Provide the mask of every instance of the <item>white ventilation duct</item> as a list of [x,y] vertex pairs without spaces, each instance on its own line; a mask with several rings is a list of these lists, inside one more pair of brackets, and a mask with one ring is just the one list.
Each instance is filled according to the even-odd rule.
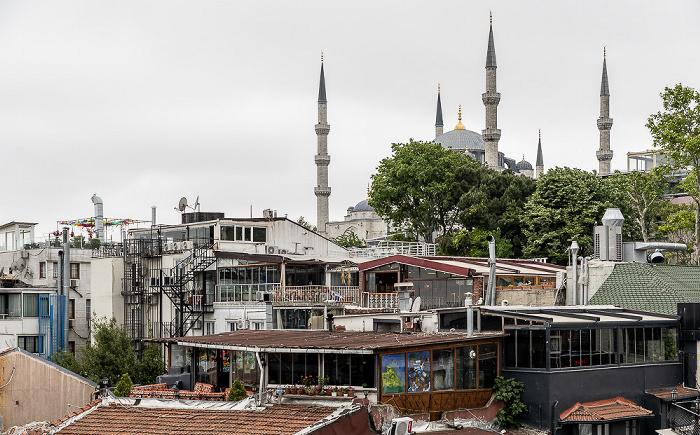
[[97,237],[100,241],[104,241],[104,225],[103,204],[102,199],[95,194],[91,198],[94,205],[95,223],[95,229]]

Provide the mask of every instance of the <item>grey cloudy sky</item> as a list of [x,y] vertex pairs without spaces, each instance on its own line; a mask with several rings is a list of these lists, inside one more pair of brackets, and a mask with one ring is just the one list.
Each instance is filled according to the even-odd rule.
[[78,1],[0,1],[0,6],[0,176],[3,188],[0,223],[16,220],[40,222],[39,232],[53,231],[57,221],[93,216],[92,193],[103,197],[106,217],[150,220],[150,205],[157,205],[159,223],[177,223],[180,215],[173,210],[181,196],[200,197],[202,211],[221,211],[232,217],[260,216],[265,207],[294,219],[301,215],[315,221],[315,131],[320,51],[324,50],[328,101],[331,220],[341,220],[347,207],[365,198],[369,179],[381,159],[390,155],[390,143],[433,139],[437,83],[441,84],[446,132],[457,123],[457,107],[461,103],[465,127],[480,132],[484,127],[484,75],[489,10],[493,11],[498,65],[500,148],[510,157],[535,161],[537,130],[541,127],[545,167],[566,166],[597,170],[599,98],[603,46],[607,46],[611,101],[613,169],[626,169],[626,152],[653,148],[645,123],[648,116],[661,109],[659,92],[679,82],[699,89],[700,2],[694,1],[352,1]]

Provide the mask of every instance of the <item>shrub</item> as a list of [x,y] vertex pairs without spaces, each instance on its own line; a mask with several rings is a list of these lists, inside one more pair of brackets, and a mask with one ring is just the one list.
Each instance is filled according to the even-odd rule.
[[518,415],[527,410],[526,405],[520,401],[521,394],[524,390],[524,383],[511,378],[507,379],[501,376],[495,377],[495,386],[493,390],[493,395],[494,399],[505,402],[505,407],[497,413],[496,417],[499,425],[503,429],[516,429],[522,425],[515,419]]
[[228,395],[227,400],[230,401],[239,401],[244,399],[247,397],[247,393],[245,389],[241,383],[237,378],[233,383]]
[[115,395],[121,397],[127,397],[129,394],[133,384],[131,379],[128,373],[123,374],[118,382],[114,392]]

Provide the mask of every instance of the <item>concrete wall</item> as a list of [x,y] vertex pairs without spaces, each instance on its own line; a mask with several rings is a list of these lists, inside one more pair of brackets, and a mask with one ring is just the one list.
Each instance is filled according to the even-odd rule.
[[[581,265],[578,266],[578,271],[577,275],[580,283],[588,283],[588,301],[597,292],[612,272],[617,263],[612,261],[590,260],[588,263],[588,277],[581,277]],[[568,266],[566,270],[567,274],[566,303],[568,305],[573,305],[573,295],[574,289],[573,278],[573,271],[572,266]],[[584,304],[588,302],[585,300]]]
[[[83,378],[62,369],[48,362],[27,353],[15,350],[0,356],[0,385],[6,385],[0,392],[0,411],[2,415],[4,428],[20,425],[35,421],[47,421],[54,422],[90,402],[94,397],[96,385]],[[15,374],[11,375],[14,366]]]
[[504,289],[500,290],[496,289],[496,305],[501,305],[504,300],[508,301],[508,305],[541,306],[551,306],[556,305],[557,293],[557,289]]
[[104,317],[108,319],[114,317],[119,325],[124,325],[124,303],[121,295],[122,287],[122,282],[124,275],[124,262],[122,258],[101,258],[92,260],[92,305],[93,317],[98,318]]

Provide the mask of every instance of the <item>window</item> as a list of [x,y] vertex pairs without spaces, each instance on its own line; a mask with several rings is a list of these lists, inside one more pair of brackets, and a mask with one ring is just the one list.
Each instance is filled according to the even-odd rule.
[[47,267],[46,262],[40,262],[39,265],[39,278],[41,279],[45,279],[46,277],[47,270],[46,265]]
[[265,227],[253,227],[253,242],[261,243],[265,243],[266,241],[266,232],[267,228]]
[[251,329],[256,330],[263,330],[264,328],[264,322],[256,321],[255,322],[251,322]]
[[52,265],[52,277],[55,279],[57,279],[59,274],[59,265],[57,262],[53,262]]
[[74,355],[75,355],[75,341],[69,341],[68,343],[68,347],[67,351]]
[[80,279],[80,264],[78,263],[70,263],[70,279]]
[[21,315],[21,293],[7,293],[5,294],[0,294],[0,319],[20,317]]
[[86,299],[86,310],[85,315],[86,313],[86,318],[89,319],[91,318],[91,299]]
[[228,331],[233,332],[234,332],[238,329],[237,326],[237,322],[233,321],[229,321],[231,322],[227,322],[227,325]]
[[205,335],[210,335],[215,334],[215,322],[205,322]]
[[69,312],[69,319],[75,319],[75,299],[69,299],[68,314]]
[[578,429],[579,429],[578,433],[580,434],[578,435],[592,435],[592,424],[579,424]]
[[22,309],[23,313],[23,317],[39,317],[39,294],[31,293],[24,293],[23,296],[23,304]]
[[445,390],[454,390],[454,362],[453,349],[433,350],[433,378],[434,390],[438,391]]
[[636,435],[638,434],[637,425],[637,420],[628,420],[626,421],[625,422],[625,435]]
[[43,351],[42,341],[43,341],[41,336],[17,336],[17,346],[22,349],[28,352],[35,353],[42,353]]
[[596,425],[596,435],[609,435],[609,424],[605,423],[607,424],[604,424]]

